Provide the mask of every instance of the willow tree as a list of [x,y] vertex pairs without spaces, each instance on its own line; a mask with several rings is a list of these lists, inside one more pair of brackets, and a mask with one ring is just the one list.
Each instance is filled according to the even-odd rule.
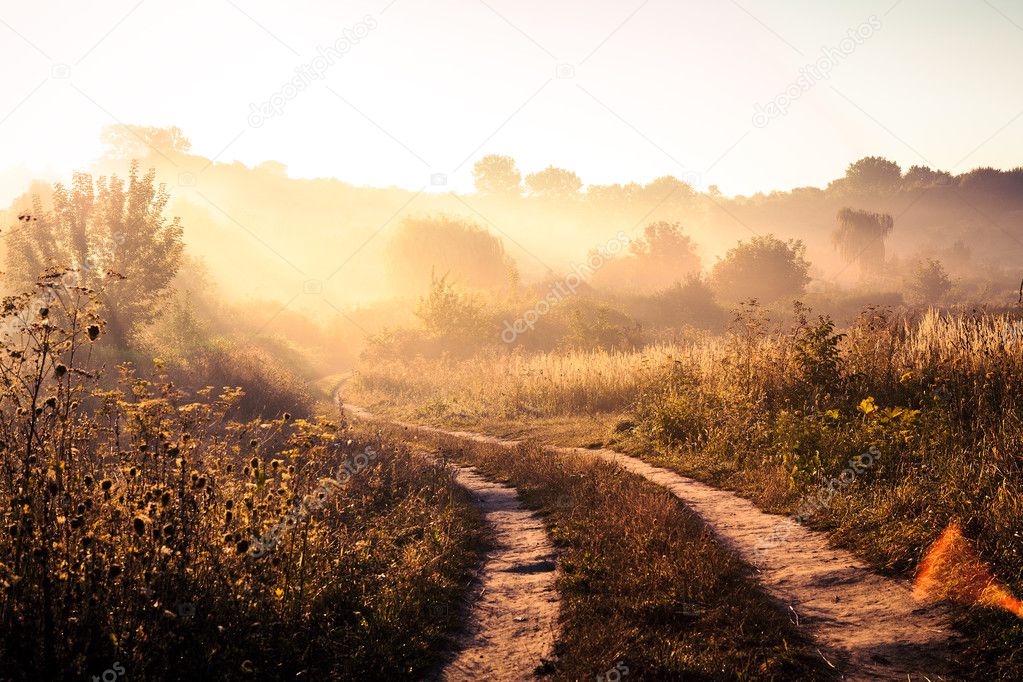
[[132,164],[127,180],[116,177],[94,179],[88,173],[76,173],[70,186],[55,185],[50,210],[46,209],[38,196],[34,197],[32,213],[22,215],[18,226],[8,234],[8,274],[21,282],[32,282],[46,271],[65,271],[62,281],[66,286],[81,286],[93,290],[101,303],[109,335],[118,343],[125,343],[133,329],[154,319],[179,267],[183,250],[182,229],[177,220],[166,220],[164,213],[169,197],[163,186],[155,184],[155,171],[140,175],[136,164]]
[[842,207],[837,216],[837,227],[832,235],[833,244],[845,261],[850,264],[857,263],[863,272],[875,273],[881,270],[885,261],[885,242],[893,230],[894,221],[892,215]]

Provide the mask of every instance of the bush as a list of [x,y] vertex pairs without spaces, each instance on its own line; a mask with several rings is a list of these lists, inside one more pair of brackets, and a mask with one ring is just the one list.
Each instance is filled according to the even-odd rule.
[[112,389],[99,388],[96,370],[83,362],[104,332],[97,305],[83,289],[67,294],[49,280],[33,292],[4,299],[0,353],[0,468],[0,657],[5,679],[83,679],[113,669],[135,679],[340,678],[422,676],[435,664],[453,623],[436,613],[455,613],[474,560],[480,523],[445,469],[325,419],[306,421],[285,413],[272,420],[237,421],[231,416],[242,398],[239,389],[203,390],[189,396],[164,377],[145,381],[125,369]]

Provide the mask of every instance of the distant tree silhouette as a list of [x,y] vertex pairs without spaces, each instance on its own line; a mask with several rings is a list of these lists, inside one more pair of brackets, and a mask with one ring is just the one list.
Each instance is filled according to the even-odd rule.
[[837,226],[832,235],[833,244],[845,261],[850,264],[857,263],[864,273],[876,273],[883,267],[885,260],[885,241],[893,230],[893,219],[891,215],[849,208],[843,208],[837,212]]
[[108,146],[107,155],[114,158],[125,159],[145,158],[155,153],[166,155],[187,153],[191,148],[191,143],[179,127],[164,128],[122,124],[105,127],[101,135],[101,141]]
[[683,232],[682,224],[675,222],[658,221],[645,226],[643,236],[631,241],[628,254],[608,261],[593,276],[593,285],[607,289],[623,289],[643,293],[652,293],[663,289],[699,271],[701,265],[695,242]]
[[511,284],[517,277],[517,271],[513,261],[506,253],[500,239],[473,223],[444,215],[435,217],[405,218],[387,248],[394,277],[403,289],[419,292],[432,285],[438,277],[449,283],[453,281],[465,287],[480,289],[494,289]]
[[473,174],[475,187],[478,192],[491,195],[518,196],[521,192],[521,175],[512,157],[499,155],[487,155],[478,160],[474,165]]
[[724,258],[717,262],[711,272],[711,284],[722,299],[737,301],[755,298],[764,303],[801,295],[809,281],[809,264],[805,258],[806,247],[801,241],[795,240],[784,242],[771,235],[755,237],[730,249]]
[[43,271],[53,268],[70,270],[64,279],[66,284],[91,288],[98,294],[110,336],[122,345],[135,328],[154,319],[180,264],[183,250],[182,229],[177,219],[168,222],[163,215],[169,196],[162,185],[155,185],[155,170],[140,176],[137,164],[133,162],[126,183],[115,176],[94,181],[88,173],[75,173],[70,188],[57,183],[52,196],[52,210],[46,211],[37,195],[30,218],[23,220],[8,238],[8,266],[10,274],[23,283],[34,281]]
[[669,175],[657,178],[644,186],[642,192],[644,199],[654,202],[671,201],[677,201],[693,197],[696,193],[691,185],[673,176]]
[[530,193],[536,196],[558,198],[576,195],[582,187],[582,183],[579,177],[574,172],[551,166],[546,169],[526,176],[525,183]]
[[972,170],[958,177],[958,184],[964,191],[980,195],[1001,195],[1006,197],[1023,195],[1023,169],[1019,168],[1008,171],[1002,171],[988,167],[981,167]]
[[935,259],[925,259],[918,262],[907,284],[911,300],[923,304],[937,304],[941,302],[952,287],[952,282],[941,262]]
[[947,171],[933,170],[926,166],[913,165],[905,174],[903,181],[904,186],[911,189],[918,188],[927,188],[936,186],[949,185],[953,184],[953,177]]
[[863,158],[849,165],[844,178],[831,185],[857,194],[888,194],[897,191],[900,187],[902,178],[901,169],[899,165],[882,157],[872,156]]

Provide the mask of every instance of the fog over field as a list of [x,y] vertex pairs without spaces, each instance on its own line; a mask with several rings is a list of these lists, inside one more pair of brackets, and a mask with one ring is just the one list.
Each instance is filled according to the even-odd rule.
[[1023,383],[1023,7],[1009,0],[630,2],[443,0],[119,2],[83,6],[51,2],[0,7],[0,86],[0,537],[0,680],[75,679],[750,679],[1020,679],[1023,647]]

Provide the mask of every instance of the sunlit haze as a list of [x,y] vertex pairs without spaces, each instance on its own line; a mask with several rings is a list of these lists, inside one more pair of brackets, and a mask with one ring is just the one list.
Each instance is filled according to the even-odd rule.
[[[650,180],[669,173],[732,195],[828,183],[853,159],[876,154],[908,166],[917,163],[959,172],[977,166],[1014,167],[1023,144],[1023,96],[1018,65],[1023,63],[1023,6],[1004,0],[837,2],[744,0],[740,2],[453,1],[305,2],[294,4],[221,0],[128,1],[91,4],[65,2],[5,3],[0,13],[3,107],[0,113],[0,200],[10,201],[31,177],[60,177],[101,154],[100,129],[115,123],[181,127],[200,156],[255,165],[271,159],[285,164],[291,177],[335,177],[354,184],[421,189],[435,172],[448,175],[447,189],[470,190],[472,163],[486,153],[511,153],[525,173],[554,165],[572,169],[588,184]],[[315,79],[257,127],[250,125],[251,106],[270,100],[288,81],[360,22],[373,26]],[[784,92],[825,54],[831,54],[826,77],[805,80],[783,114],[755,126],[754,114]],[[852,50],[843,50],[843,38],[867,25]]]

